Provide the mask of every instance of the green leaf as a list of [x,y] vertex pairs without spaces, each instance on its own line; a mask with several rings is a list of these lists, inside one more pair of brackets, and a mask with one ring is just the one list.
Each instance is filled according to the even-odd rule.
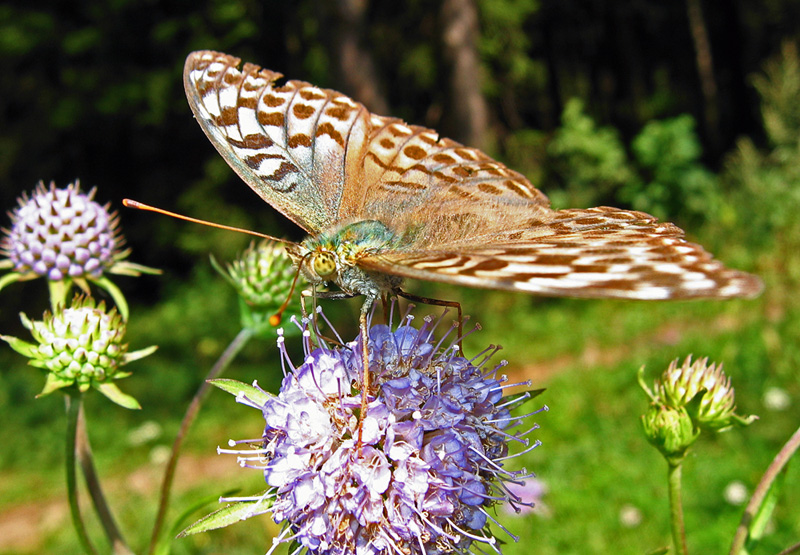
[[16,272],[12,272],[0,277],[0,291],[6,286],[11,283],[13,283],[21,280],[22,276]]
[[[156,544],[154,551],[154,555],[170,555],[171,551],[171,543],[180,533],[182,527],[192,513],[207,505],[216,504],[219,502],[219,496],[215,494],[204,496],[192,503],[181,512],[170,527],[167,533],[162,533]],[[233,496],[238,490],[229,490],[223,493],[222,497]]]
[[108,399],[124,408],[131,409],[141,409],[141,406],[135,398],[122,392],[114,383],[104,383],[95,386],[95,388],[108,398]]
[[262,514],[270,509],[271,504],[263,497],[257,501],[244,501],[231,504],[210,514],[196,522],[182,531],[177,537],[182,537],[220,528],[225,527],[248,518]]
[[73,385],[76,382],[72,379],[67,379],[59,377],[53,373],[49,372],[46,379],[46,383],[43,389],[36,397],[39,398],[49,394],[57,390]]
[[28,358],[32,358],[38,354],[38,350],[37,345],[33,344],[12,336],[0,335],[0,339],[7,342],[11,347],[13,349],[20,354]]
[[207,382],[223,390],[236,396],[242,395],[258,405],[263,405],[268,401],[275,398],[275,396],[256,387],[236,380],[228,379],[214,379]]
[[158,345],[153,345],[146,348],[140,349],[136,351],[126,353],[123,358],[125,364],[141,359],[153,353],[158,349]]
[[773,482],[763,500],[756,511],[752,520],[749,525],[746,546],[747,551],[752,552],[756,545],[763,536],[766,528],[771,518],[778,501],[784,485],[786,473],[786,467],[784,467]]
[[103,276],[103,277],[91,280],[98,286],[107,291],[110,296],[112,297],[123,320],[127,322],[129,318],[129,310],[127,302],[121,290],[109,279]]

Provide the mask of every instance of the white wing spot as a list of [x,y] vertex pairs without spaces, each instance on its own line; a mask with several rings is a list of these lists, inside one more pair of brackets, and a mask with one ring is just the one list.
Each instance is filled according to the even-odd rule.
[[256,118],[256,114],[252,109],[246,108],[239,108],[238,113],[239,127],[241,131],[241,134],[245,136],[257,134],[263,134],[263,130]]
[[238,103],[238,89],[231,87],[226,87],[218,91],[219,97],[220,107],[236,107]]
[[202,103],[199,103],[199,107],[204,108],[207,113],[212,117],[218,117],[221,113],[216,94],[213,93],[213,91],[209,91],[202,99]]

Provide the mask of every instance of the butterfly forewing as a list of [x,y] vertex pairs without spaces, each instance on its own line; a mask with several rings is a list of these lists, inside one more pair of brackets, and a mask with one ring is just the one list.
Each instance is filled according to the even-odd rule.
[[279,87],[272,85],[282,75],[247,63],[240,72],[238,58],[215,52],[195,52],[188,57],[184,72],[184,84],[191,108],[209,139],[240,177],[266,201],[308,231],[319,231],[336,223],[339,205],[348,179],[354,177],[362,166],[362,151],[369,126],[369,114],[362,105],[334,91],[324,90],[299,81],[290,81]]
[[334,235],[344,224],[377,219],[395,239],[385,248],[363,251],[356,262],[360,267],[380,273],[479,287],[527,291],[534,294],[649,299],[753,296],[762,289],[757,277],[723,267],[699,246],[686,242],[680,229],[643,213],[605,207],[552,211],[548,199],[523,176],[479,151],[439,136],[434,130],[406,124],[398,119],[370,114],[362,105],[341,94],[298,81],[274,84],[282,75],[247,63],[239,72],[239,59],[215,52],[195,52],[187,60],[183,79],[192,109],[208,137],[241,178],[265,200],[312,234]]

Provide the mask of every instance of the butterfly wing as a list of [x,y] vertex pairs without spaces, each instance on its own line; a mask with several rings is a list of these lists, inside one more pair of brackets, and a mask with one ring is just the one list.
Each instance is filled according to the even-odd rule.
[[468,244],[460,242],[429,249],[390,251],[362,259],[359,265],[370,270],[407,277],[483,288],[513,290],[551,296],[592,297],[635,299],[672,299],[753,297],[762,290],[761,281],[755,276],[727,268],[699,246],[685,241],[682,230],[673,224],[659,222],[648,214],[605,207],[584,210],[576,209],[553,212],[550,220],[532,227],[510,230],[504,236],[473,237]]
[[338,221],[339,206],[346,182],[361,173],[364,148],[370,128],[370,114],[362,105],[337,92],[318,88],[300,81],[290,81],[281,86],[273,84],[283,75],[247,63],[239,70],[240,59],[217,52],[202,51],[189,54],[184,67],[184,85],[191,108],[205,133],[223,157],[242,179],[263,199],[307,231],[313,232],[328,228]]

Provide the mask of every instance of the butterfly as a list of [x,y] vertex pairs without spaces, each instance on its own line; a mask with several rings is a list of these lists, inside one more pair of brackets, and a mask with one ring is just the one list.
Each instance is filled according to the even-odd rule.
[[433,129],[407,124],[400,119],[372,114],[361,104],[340,93],[295,80],[277,84],[283,75],[246,62],[240,70],[240,59],[219,52],[201,51],[188,55],[183,78],[189,104],[202,129],[229,165],[261,198],[310,234],[301,243],[287,243],[287,252],[311,284],[335,283],[345,295],[364,295],[361,315],[362,337],[366,337],[366,313],[379,297],[399,292],[404,277],[482,288],[519,291],[540,295],[632,299],[672,299],[753,297],[763,288],[758,277],[725,267],[698,245],[686,241],[682,229],[641,212],[608,207],[552,210],[547,197],[523,176],[476,149],[438,135]]

